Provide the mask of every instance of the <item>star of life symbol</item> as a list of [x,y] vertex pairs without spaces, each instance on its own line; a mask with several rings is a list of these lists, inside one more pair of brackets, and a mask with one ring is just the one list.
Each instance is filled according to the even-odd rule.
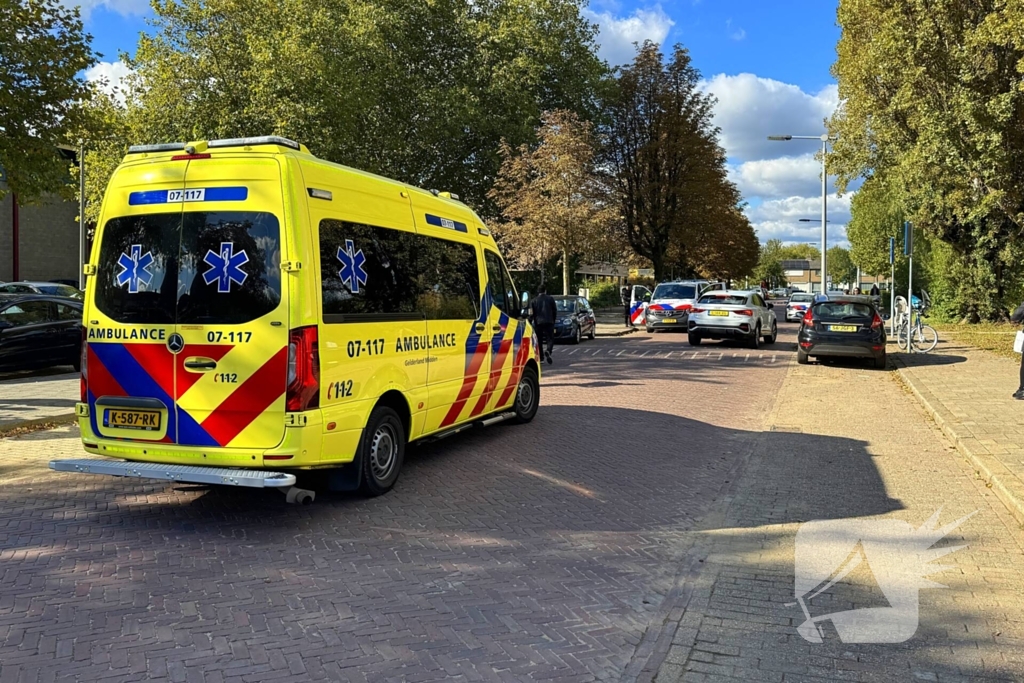
[[361,248],[356,252],[353,240],[345,239],[345,249],[338,247],[337,259],[341,262],[342,266],[338,274],[342,282],[349,285],[351,293],[358,293],[361,285],[365,285],[367,281],[367,274],[364,268],[366,260]]
[[218,293],[230,293],[232,282],[241,286],[249,275],[240,267],[249,261],[245,249],[235,254],[232,242],[221,242],[219,253],[209,249],[203,261],[211,267],[203,275],[205,283],[209,285],[216,281]]
[[[825,635],[821,622],[831,621],[842,643],[902,643],[914,636],[919,623],[919,589],[947,587],[925,577],[951,567],[929,564],[934,560],[967,546],[931,547],[978,511],[937,528],[941,507],[917,529],[900,519],[843,519],[806,522],[801,525],[796,535],[795,556],[795,602],[786,606],[800,605],[806,619],[797,628],[799,634],[810,643],[822,643]],[[833,587],[864,563],[890,607],[864,607],[811,617],[809,604],[812,599]]]
[[141,245],[131,245],[127,253],[122,253],[117,262],[121,270],[117,275],[117,284],[122,287],[127,283],[129,293],[138,293],[140,282],[147,287],[151,283],[153,276],[149,269],[154,260],[150,250],[143,254]]

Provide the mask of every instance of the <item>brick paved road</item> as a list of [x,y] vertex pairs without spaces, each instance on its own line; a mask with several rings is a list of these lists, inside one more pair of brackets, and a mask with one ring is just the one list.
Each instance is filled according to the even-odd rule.
[[58,680],[367,680],[618,680],[673,585],[691,528],[726,484],[740,455],[751,448],[789,363],[787,352],[753,354],[731,346],[724,357],[693,357],[683,335],[633,335],[556,348],[557,365],[545,372],[542,410],[531,426],[498,426],[413,449],[398,488],[379,499],[321,495],[311,507],[286,506],[280,493],[152,484],[49,473],[43,469],[48,458],[78,454],[74,427],[0,442],[5,458],[0,503],[0,682]]
[[79,393],[79,374],[69,373],[70,367],[61,367],[28,373],[0,373],[0,431],[28,422],[50,420],[64,417],[73,416]]

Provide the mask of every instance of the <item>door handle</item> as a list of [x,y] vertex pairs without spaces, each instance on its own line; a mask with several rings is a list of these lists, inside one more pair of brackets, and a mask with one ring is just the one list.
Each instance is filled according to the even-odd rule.
[[497,332],[503,331],[502,330],[502,328],[500,324],[496,324],[492,326],[492,331]]
[[475,327],[475,331],[478,332],[483,332],[485,329],[485,325],[482,323],[476,323]]
[[204,357],[190,357],[185,360],[183,365],[186,369],[196,371],[206,371],[213,370],[217,367],[217,363],[212,359]]

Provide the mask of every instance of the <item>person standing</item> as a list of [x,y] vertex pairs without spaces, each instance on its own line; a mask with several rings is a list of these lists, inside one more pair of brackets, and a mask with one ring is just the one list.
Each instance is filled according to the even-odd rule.
[[537,332],[539,346],[548,364],[552,363],[552,354],[554,338],[554,326],[557,315],[555,300],[547,293],[546,286],[542,284],[538,295],[531,304],[531,320]]
[[624,308],[625,324],[627,328],[631,327],[630,302],[629,288],[626,285],[620,288],[620,298],[621,304]]
[[[1012,396],[1015,399],[1020,400],[1024,400],[1024,354],[1022,354],[1019,381],[1019,386],[1017,390]],[[1024,324],[1024,304],[1021,304],[1011,315],[1011,321],[1017,324]]]
[[876,282],[875,284],[872,285],[870,292],[870,296],[872,297],[876,297],[880,296],[880,291],[878,286]]

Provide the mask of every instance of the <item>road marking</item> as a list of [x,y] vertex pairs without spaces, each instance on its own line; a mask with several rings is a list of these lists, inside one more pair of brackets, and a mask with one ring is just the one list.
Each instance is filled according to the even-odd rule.
[[724,352],[719,352],[718,360],[722,360],[724,356]]
[[577,352],[580,349],[574,349],[569,352],[569,355],[571,355]]
[[667,354],[666,359],[671,357],[674,352],[675,351],[671,351]]
[[773,363],[777,362],[776,361],[777,354],[773,354],[770,362]]
[[620,350],[618,354],[616,354],[616,357],[621,356],[624,352],[626,350],[622,349],[624,350]]
[[749,361],[750,357],[750,355],[751,354],[747,353],[744,358],[744,362]]
[[698,355],[699,352],[696,352],[696,350],[693,354],[692,359],[696,359]]
[[640,356],[641,358],[647,356],[648,353],[650,353],[650,351],[646,351]]

